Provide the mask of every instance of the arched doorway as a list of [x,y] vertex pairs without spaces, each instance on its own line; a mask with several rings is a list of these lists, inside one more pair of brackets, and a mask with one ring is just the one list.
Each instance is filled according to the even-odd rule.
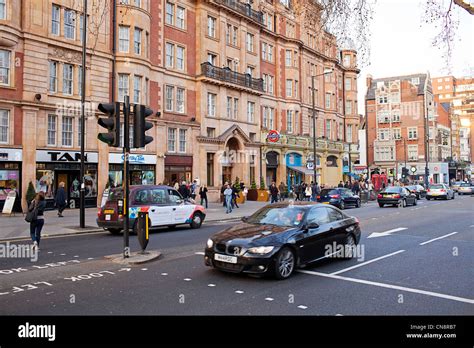
[[278,153],[274,151],[271,151],[266,153],[266,180],[267,186],[271,184],[272,180],[276,182],[277,178],[277,171],[279,164],[278,157],[279,159],[279,153]]
[[222,168],[222,185],[226,182],[232,183],[238,175],[242,175],[238,169],[241,164],[241,151],[241,145],[239,141],[236,137],[231,137],[227,142],[225,148],[224,153],[221,160]]

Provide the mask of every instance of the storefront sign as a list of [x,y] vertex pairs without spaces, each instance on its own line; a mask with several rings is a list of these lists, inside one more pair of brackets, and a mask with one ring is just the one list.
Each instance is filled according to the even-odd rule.
[[5,214],[11,214],[16,198],[16,190],[15,192],[14,190],[9,192],[3,208],[2,213]]
[[[37,162],[75,162],[80,163],[81,159],[81,153],[77,152],[55,151],[43,151],[39,150],[41,151],[37,151],[37,159],[36,157]],[[98,153],[86,152],[84,156],[84,162],[89,163],[98,163]]]
[[348,165],[344,165],[343,168],[343,172],[345,173],[349,173],[350,171],[349,170],[349,166]]
[[270,130],[268,134],[267,135],[267,141],[274,143],[278,142],[280,139],[280,133],[278,131],[274,130]]
[[[129,157],[129,162],[132,164],[156,164],[156,156],[154,155],[136,154],[130,154]],[[124,154],[112,153],[110,154],[109,155],[109,163],[114,164],[122,164],[124,161]]]
[[312,162],[307,162],[306,167],[308,170],[314,170],[314,162],[310,161]]
[[22,160],[22,150],[20,149],[11,149],[3,148],[1,149],[0,150],[0,161],[12,161],[21,162]]

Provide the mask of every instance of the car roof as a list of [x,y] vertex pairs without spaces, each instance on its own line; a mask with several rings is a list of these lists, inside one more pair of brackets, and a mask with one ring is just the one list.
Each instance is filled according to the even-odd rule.
[[[152,188],[154,189],[158,188],[165,189],[171,189],[175,190],[174,188],[166,185],[132,185],[128,188],[130,188],[130,191],[140,189],[146,188],[148,189]],[[122,190],[122,188],[123,187],[119,186],[112,189],[118,190]]]
[[287,202],[275,203],[268,205],[273,207],[280,208],[287,207],[291,205],[293,206],[297,206],[303,208],[309,208],[315,206],[322,206],[324,205],[316,202],[312,202],[304,201],[303,202],[299,201],[300,202]]

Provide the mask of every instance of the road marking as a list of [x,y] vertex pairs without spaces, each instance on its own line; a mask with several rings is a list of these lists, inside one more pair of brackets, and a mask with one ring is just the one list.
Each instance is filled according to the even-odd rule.
[[72,257],[76,258],[80,258],[79,257],[78,255],[76,255]]
[[118,272],[127,271],[125,272],[130,272],[131,268],[120,268],[122,269],[118,270]]
[[272,301],[275,299],[268,297],[264,299],[267,301]]
[[214,287],[217,285],[213,284],[208,284],[208,287]]
[[86,260],[93,260],[93,258],[91,257]]
[[398,250],[398,251],[370,260],[357,265],[352,266],[338,271],[336,272],[331,273],[331,275],[336,275],[353,269],[361,267],[379,260],[398,254],[403,252],[406,250]]
[[66,254],[65,253],[61,253],[60,256],[65,256]]
[[405,230],[408,228],[402,227],[398,228],[397,228],[382,232],[375,232],[370,234],[367,238],[373,238],[375,237],[390,236],[392,232],[393,233]]
[[162,276],[167,276],[169,274],[167,273],[161,273]]
[[469,226],[472,228],[473,226],[474,228],[474,225]]
[[189,278],[185,278],[182,280],[186,281],[190,281],[193,279]]
[[374,220],[378,220],[377,219],[376,217],[374,217],[370,219]]
[[241,290],[236,290],[235,293],[239,294],[243,294],[245,292]]
[[337,314],[334,316],[344,316],[341,314]]
[[203,252],[195,252],[195,255],[205,255],[205,253]]
[[147,268],[142,268],[141,270],[143,271],[147,271],[149,269]]
[[311,271],[303,270],[298,270],[299,273],[301,273],[341,280],[363,284],[381,287],[390,289],[403,291],[415,293],[429,296],[441,298],[465,303],[474,304],[474,299],[465,298],[439,293],[411,288],[399,286],[383,283],[353,278],[346,277],[330,274]]
[[309,307],[302,305],[300,305],[297,307],[304,310],[308,308]]
[[51,254],[54,253],[50,251],[46,253]]
[[432,242],[438,240],[445,238],[458,233],[459,232],[452,232],[452,233],[439,237],[429,240],[419,244],[420,245],[424,245]]

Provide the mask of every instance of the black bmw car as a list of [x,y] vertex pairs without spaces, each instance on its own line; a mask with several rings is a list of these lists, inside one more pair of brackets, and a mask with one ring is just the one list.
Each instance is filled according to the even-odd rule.
[[381,208],[387,205],[391,205],[405,208],[406,206],[411,205],[417,205],[417,198],[415,194],[403,187],[397,186],[389,186],[384,189],[378,194],[377,199],[378,203]]
[[345,214],[335,207],[311,202],[300,202],[296,203],[280,203],[268,205],[262,208],[249,217],[243,219],[243,223],[228,228],[212,236],[208,239],[205,251],[205,264],[220,270],[237,273],[266,274],[274,275],[278,279],[286,279],[292,274],[295,268],[329,256],[345,258],[350,258],[355,247],[359,243],[361,232],[358,219]]
[[330,204],[336,206],[342,210],[343,210],[347,207],[352,206],[358,208],[361,206],[361,200],[359,196],[355,194],[350,190],[346,188],[335,188],[333,189],[323,189],[320,194],[317,198],[318,202],[325,204]]

